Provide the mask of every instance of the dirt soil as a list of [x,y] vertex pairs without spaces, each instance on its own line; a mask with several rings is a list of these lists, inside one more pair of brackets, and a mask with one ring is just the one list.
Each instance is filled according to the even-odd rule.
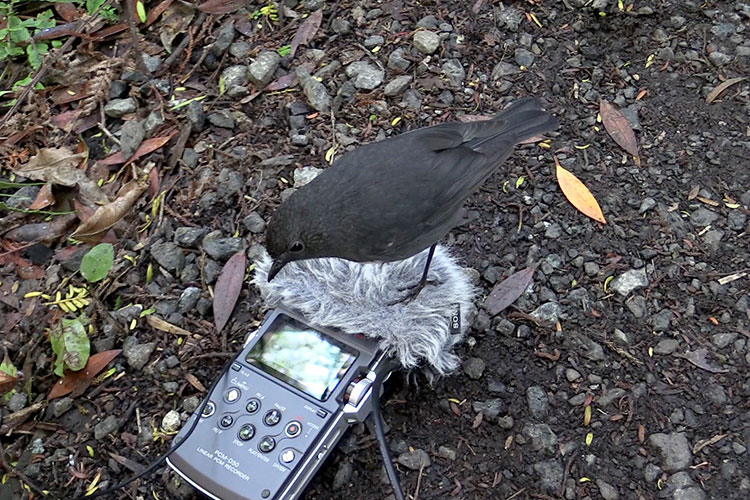
[[[115,266],[100,284],[90,285],[92,353],[124,348],[108,378],[45,405],[46,394],[57,380],[44,330],[67,316],[26,293],[86,285],[77,269],[83,252],[66,239],[78,223],[74,217],[51,238],[11,238],[7,231],[47,222],[41,214],[0,212],[0,241],[44,272],[23,278],[21,260],[0,260],[0,344],[27,378],[4,398],[0,500],[42,497],[38,489],[66,499],[84,493],[96,476],[102,489],[128,478],[166,451],[174,434],[165,430],[170,409],[184,421],[227,359],[261,318],[265,308],[255,288],[246,284],[226,328],[215,333],[211,295],[224,262],[238,250],[257,258],[266,222],[294,186],[341,151],[411,129],[473,115],[492,115],[515,99],[534,95],[562,124],[548,143],[523,144],[468,203],[467,218],[445,241],[473,276],[479,289],[467,337],[458,349],[463,368],[429,385],[420,372],[394,377],[383,412],[404,492],[414,499],[750,499],[750,93],[750,80],[730,80],[750,75],[750,4],[745,1],[424,1],[290,0],[276,21],[255,2],[207,16],[183,6],[178,17],[136,27],[142,49],[160,64],[151,77],[135,66],[129,31],[73,45],[68,55],[52,63],[43,80],[50,89],[64,90],[89,82],[88,99],[70,103],[46,91],[20,108],[0,136],[42,125],[3,152],[4,158],[40,147],[76,147],[77,133],[66,134],[59,126],[80,127],[93,164],[134,140],[125,122],[147,123],[147,137],[171,137],[169,142],[135,162],[154,165],[150,186],[106,236],[115,246]],[[303,495],[307,500],[392,498],[370,429],[364,424],[353,427]],[[193,499],[201,497],[165,467],[111,498]],[[599,224],[577,211],[560,191],[552,157],[583,181],[600,204],[608,224]],[[506,276],[537,263],[532,285],[510,308],[492,317],[484,299]],[[621,110],[639,140],[639,162],[617,145],[597,117],[603,100]],[[261,52],[289,45],[307,14],[322,7],[322,24],[308,44],[263,68]],[[121,165],[90,167],[86,175],[103,183],[110,198],[132,177]],[[303,91],[291,75],[301,66],[319,77],[318,93]],[[189,333],[182,336],[155,328],[141,312],[152,313]],[[50,120],[50,116],[86,107],[76,122]],[[190,42],[170,61],[163,42]],[[77,197],[77,189],[56,186],[58,199]],[[131,98],[122,114],[109,108]],[[171,100],[200,98],[177,108]],[[322,110],[328,94],[334,113]],[[154,195],[165,193],[154,211]]]

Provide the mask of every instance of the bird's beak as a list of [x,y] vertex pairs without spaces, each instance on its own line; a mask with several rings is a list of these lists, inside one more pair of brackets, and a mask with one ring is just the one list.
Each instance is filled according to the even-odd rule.
[[272,281],[273,279],[284,266],[286,263],[282,261],[276,260],[274,260],[269,270],[267,278],[268,282]]

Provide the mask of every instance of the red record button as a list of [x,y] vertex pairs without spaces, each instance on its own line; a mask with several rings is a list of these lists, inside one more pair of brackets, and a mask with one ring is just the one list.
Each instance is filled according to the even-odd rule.
[[288,423],[285,429],[285,433],[287,436],[292,438],[298,436],[300,433],[302,428],[301,423],[296,421],[291,421],[293,422]]

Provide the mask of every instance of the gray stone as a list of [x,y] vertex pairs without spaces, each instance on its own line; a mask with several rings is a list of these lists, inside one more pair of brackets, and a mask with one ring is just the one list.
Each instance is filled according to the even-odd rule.
[[549,408],[549,401],[547,393],[543,387],[539,386],[532,386],[527,388],[526,393],[527,404],[532,417],[538,420],[544,420],[548,414]]
[[143,122],[143,128],[147,137],[149,137],[164,123],[164,119],[161,112],[158,110],[152,110],[147,116]]
[[193,132],[200,133],[204,129],[206,116],[201,102],[193,101],[187,105],[186,116],[188,121],[191,125],[191,129]]
[[363,42],[364,48],[372,49],[378,46],[382,46],[385,42],[384,36],[378,35],[371,35],[366,38]]
[[141,122],[137,120],[129,120],[124,123],[120,131],[120,146],[122,154],[125,158],[130,158],[136,151],[145,137],[146,133],[144,128]]
[[409,87],[412,79],[411,75],[401,75],[396,77],[385,86],[384,91],[384,95],[390,97],[396,96],[400,94]]
[[452,85],[457,87],[462,86],[466,75],[465,70],[459,59],[449,59],[444,62],[442,66],[442,73],[449,81]]
[[33,202],[41,189],[40,186],[31,185],[27,185],[18,189],[9,197],[4,199],[7,206],[12,208],[25,209],[29,207]]
[[429,14],[419,19],[416,25],[417,28],[434,29],[439,27],[440,22],[435,15]]
[[647,313],[647,305],[645,297],[638,295],[634,295],[627,300],[625,304],[628,309],[633,315],[635,317],[640,319],[645,317]]
[[514,53],[515,61],[518,65],[523,67],[528,68],[533,65],[536,55],[532,52],[523,48],[517,48]]
[[342,490],[350,486],[351,481],[353,473],[353,465],[347,461],[343,461],[339,466],[335,474],[332,484],[332,490],[337,491]]
[[348,65],[346,69],[346,75],[352,79],[352,83],[357,89],[372,90],[378,87],[383,81],[385,76],[385,72],[379,68],[364,61],[357,61]]
[[239,60],[245,60],[248,56],[251,51],[252,47],[249,43],[242,41],[236,41],[231,44],[229,48],[229,53],[234,57]]
[[553,302],[548,302],[541,305],[531,312],[530,315],[540,320],[545,321],[552,323],[556,323],[561,316],[562,310],[560,304]]
[[452,461],[456,460],[457,456],[457,452],[451,448],[446,446],[439,446],[437,451],[439,456],[448,460]]
[[440,45],[440,37],[434,32],[427,30],[421,30],[414,33],[413,40],[414,47],[420,52],[428,55],[434,53]]
[[156,347],[156,343],[154,342],[140,344],[136,338],[131,336],[132,337],[127,337],[123,343],[123,355],[126,359],[129,366],[134,369],[139,370],[145,366]]
[[564,473],[562,465],[558,459],[551,459],[533,464],[533,468],[539,479],[542,489],[551,494],[556,494],[563,480]]
[[512,32],[516,32],[523,21],[524,15],[518,10],[512,7],[507,6],[501,9],[495,14],[497,22],[504,25],[506,27]]
[[671,310],[667,309],[663,309],[654,315],[650,317],[650,323],[653,330],[657,332],[663,332],[669,330],[671,322],[674,318],[674,314]]
[[509,76],[517,74],[521,72],[520,68],[518,66],[505,62],[501,61],[495,65],[492,71],[491,75],[491,79],[494,81],[501,79],[506,76]]
[[526,423],[522,430],[522,434],[530,440],[532,448],[537,451],[545,449],[549,451],[554,451],[558,441],[558,437],[547,424]]
[[619,492],[615,487],[608,483],[600,479],[596,479],[596,483],[599,489],[601,495],[604,500],[619,500]]
[[713,254],[717,252],[720,247],[720,243],[724,235],[724,231],[718,230],[710,230],[703,235],[703,240],[708,251]]
[[404,58],[405,49],[401,48],[397,48],[389,55],[388,62],[388,68],[393,70],[404,71],[408,69],[411,63],[408,59]]
[[179,412],[175,410],[169,410],[165,415],[162,420],[161,426],[166,432],[170,433],[175,432],[180,428],[181,424]]
[[663,339],[657,343],[657,344],[654,348],[654,353],[661,355],[666,355],[671,354],[677,350],[679,346],[679,343],[676,339],[668,338],[667,339]]
[[714,51],[708,55],[709,61],[714,65],[718,67],[724,66],[728,64],[732,61],[732,57],[729,55],[719,51]]
[[216,40],[210,45],[209,50],[217,57],[219,57],[225,53],[235,39],[234,21],[231,18],[220,27],[216,35]]
[[663,433],[656,433],[649,436],[648,441],[651,446],[660,457],[662,469],[668,472],[679,471],[687,468],[692,463],[692,453],[691,448],[685,433],[674,432],[669,434]]
[[280,63],[281,59],[280,55],[276,51],[266,50],[261,52],[249,66],[248,68],[250,81],[256,85],[259,89],[265,87],[271,80]]
[[724,348],[731,344],[737,339],[738,335],[736,332],[728,332],[726,333],[721,333],[713,335],[711,340],[713,345],[719,349]]
[[640,205],[639,210],[639,214],[642,214],[655,207],[656,206],[656,202],[653,198],[649,197],[643,199]]
[[575,382],[581,379],[582,378],[581,373],[576,370],[572,368],[567,368],[565,371],[565,375],[566,379],[570,382]]
[[299,169],[294,170],[293,174],[294,188],[300,188],[310,182],[321,173],[324,171],[318,168],[309,166],[306,166]]
[[211,124],[217,127],[229,129],[233,129],[235,126],[235,121],[230,111],[226,110],[220,110],[212,112],[208,115],[208,119]]
[[308,138],[306,135],[298,133],[293,133],[290,137],[293,145],[296,146],[300,147],[307,146],[309,142]]
[[645,268],[639,269],[632,269],[614,278],[610,284],[610,289],[624,297],[637,289],[646,287],[649,283]]
[[562,228],[559,223],[552,223],[547,226],[545,233],[545,238],[552,239],[556,239],[560,237],[563,233]]
[[114,415],[108,415],[104,420],[97,424],[94,428],[94,437],[97,441],[102,439],[113,432],[119,427],[117,419]]
[[7,403],[7,408],[12,412],[16,412],[21,410],[26,407],[27,401],[27,395],[22,392],[16,392],[10,396],[10,398]]
[[472,357],[463,362],[463,370],[466,375],[470,378],[474,380],[481,378],[485,369],[485,362],[480,358]]
[[305,5],[305,9],[311,12],[323,8],[324,4],[325,4],[324,0],[306,0],[304,4]]
[[137,109],[137,104],[135,99],[131,97],[121,99],[114,99],[109,101],[104,107],[104,111],[106,115],[115,118],[119,118],[127,114],[134,113]]
[[157,72],[161,67],[161,58],[157,56],[152,56],[142,52],[142,60],[146,69],[151,73]]
[[682,488],[675,490],[672,496],[673,500],[706,500],[706,494],[698,485],[685,488]]
[[499,418],[498,417],[498,422],[499,427],[505,430],[509,430],[513,428],[514,424],[514,418],[510,415],[506,415]]
[[201,295],[202,291],[200,288],[191,286],[186,288],[181,294],[177,302],[177,310],[181,313],[186,313],[194,308],[198,301]]
[[234,65],[228,67],[222,72],[221,77],[224,82],[225,88],[228,89],[232,87],[245,87],[249,81],[249,71],[247,65]]
[[266,224],[263,218],[256,212],[252,212],[242,220],[244,226],[249,232],[257,234],[262,233],[265,229]]
[[489,422],[496,422],[501,413],[506,412],[506,406],[503,400],[498,398],[482,401],[477,401],[472,404],[473,410],[478,413],[482,413]]
[[326,89],[325,85],[313,78],[305,68],[301,66],[296,68],[296,74],[310,105],[319,112],[326,112],[330,110],[331,98]]
[[185,260],[182,249],[172,242],[166,241],[164,242],[157,242],[152,246],[150,251],[151,255],[161,267],[165,268],[168,271],[178,271],[183,268]]
[[331,28],[335,33],[340,34],[346,34],[350,32],[351,28],[351,23],[344,18],[337,17],[333,20],[331,24]]
[[179,246],[190,248],[197,248],[202,239],[208,231],[208,229],[199,227],[190,227],[185,226],[179,227],[174,231],[174,240]]
[[58,418],[71,409],[73,405],[73,401],[71,397],[65,397],[53,400],[50,404],[51,410],[53,415]]
[[691,214],[690,220],[694,226],[699,227],[707,226],[711,224],[719,218],[719,214],[703,207],[702,207]]
[[205,252],[212,258],[216,260],[223,261],[228,260],[231,256],[244,249],[244,241],[240,238],[211,238],[205,237],[202,245]]
[[595,262],[585,262],[583,267],[586,275],[591,277],[595,276],[599,273],[600,269],[600,266]]
[[400,454],[397,459],[397,462],[407,468],[413,470],[418,470],[429,467],[432,464],[429,456],[423,449],[415,449],[412,451],[408,451]]

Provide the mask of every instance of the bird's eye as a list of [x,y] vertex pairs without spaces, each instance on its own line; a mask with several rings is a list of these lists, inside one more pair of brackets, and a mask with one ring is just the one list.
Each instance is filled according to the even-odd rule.
[[300,241],[296,241],[290,246],[289,251],[292,253],[298,253],[303,251],[304,249],[304,244]]

